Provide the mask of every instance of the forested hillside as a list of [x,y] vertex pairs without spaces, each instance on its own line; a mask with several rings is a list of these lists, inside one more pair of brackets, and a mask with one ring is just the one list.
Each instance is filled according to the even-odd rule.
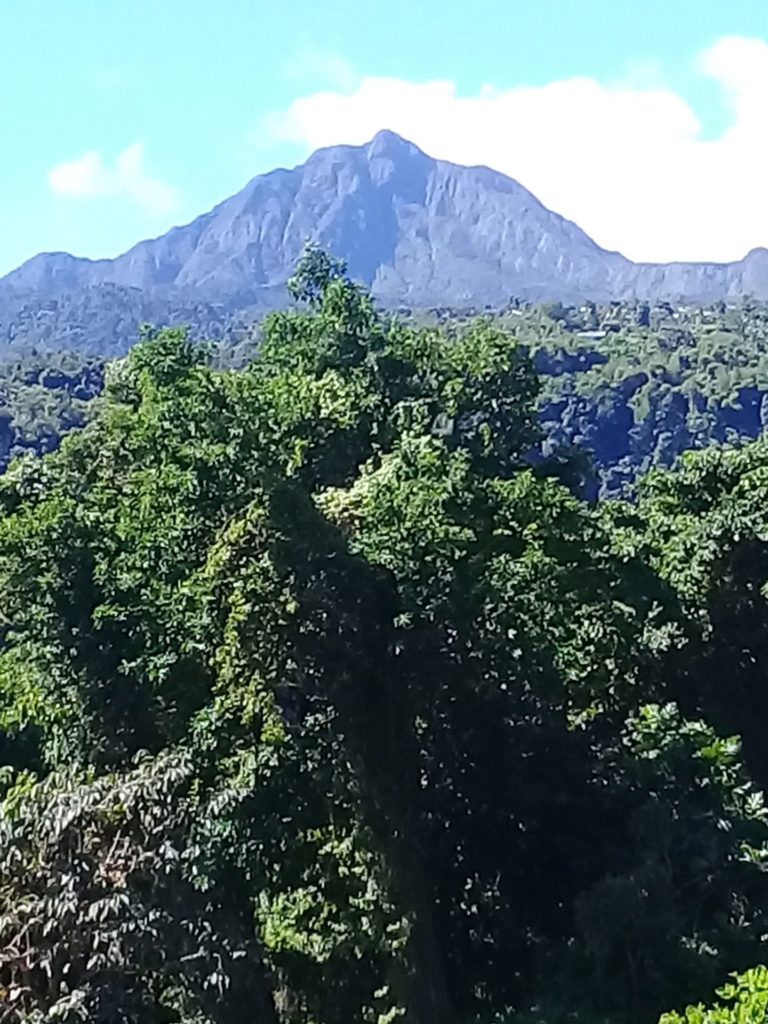
[[[154,332],[106,370],[104,392],[88,422],[46,457],[18,459],[0,479],[0,1019],[5,1023],[324,1024],[649,1023],[712,996],[730,972],[756,968],[722,993],[711,1017],[692,1007],[685,1020],[761,1020],[768,994],[762,962],[768,923],[768,754],[764,741],[768,660],[768,443],[687,454],[675,471],[656,470],[641,481],[637,502],[584,503],[565,486],[570,456],[530,459],[539,442],[539,381],[524,335],[517,345],[502,317],[441,329],[383,316],[332,260],[310,250],[290,285],[298,305],[263,321],[258,356],[242,371],[211,363],[181,329]],[[614,353],[581,376],[559,351],[569,327],[549,309],[550,334],[536,350],[576,382],[599,370],[620,377],[635,356]],[[607,336],[589,339],[588,352],[606,355]],[[703,347],[693,376],[707,366]]]
[[42,300],[39,293],[33,291],[9,292],[0,303],[0,359],[30,350],[42,353],[74,352],[101,360],[123,355],[136,340],[139,326],[144,323],[163,324],[187,324],[193,336],[211,340],[239,338],[258,313],[247,305],[236,308],[232,302],[206,302],[193,295],[148,294],[142,290],[108,283],[86,288],[79,292],[57,291]]
[[[530,352],[544,386],[537,402],[545,452],[578,447],[588,454],[594,469],[586,471],[585,495],[620,495],[652,466],[669,466],[684,450],[757,438],[768,420],[768,305],[747,300],[704,306],[649,305],[640,303],[533,305],[514,299],[503,310],[398,310],[398,318],[411,324],[438,325],[452,335],[481,314]],[[46,452],[56,445],[60,432],[83,423],[89,410],[85,403],[100,392],[104,358],[90,354],[88,319],[75,331],[48,334],[35,349],[14,343],[0,359],[0,469],[16,454],[28,448]],[[213,341],[216,365],[239,367],[252,359],[259,343],[262,315],[237,316],[203,306],[177,310],[154,310],[160,323],[188,323],[190,338]],[[108,356],[123,355],[126,348],[122,341]],[[134,323],[130,337],[135,341],[140,333]]]
[[670,466],[683,451],[716,443],[735,444],[759,436],[768,421],[768,306],[746,299],[734,304],[718,303],[709,307],[612,303],[606,307],[590,303],[573,308],[555,304],[506,310],[494,315],[494,321],[517,338],[532,354],[544,386],[539,406],[542,428],[550,446],[579,446],[592,455],[598,476],[589,493],[616,494],[653,466]]

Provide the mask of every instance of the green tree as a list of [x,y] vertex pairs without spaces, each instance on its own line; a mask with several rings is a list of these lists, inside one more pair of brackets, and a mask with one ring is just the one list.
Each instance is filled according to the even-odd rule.
[[716,991],[721,1000],[709,1006],[699,1004],[687,1007],[682,1014],[674,1012],[664,1014],[660,1019],[660,1024],[745,1024],[751,1022],[762,1024],[768,1017],[768,968],[762,965],[746,971],[742,974],[733,973],[731,981]]
[[725,968],[755,962],[764,927],[766,816],[725,718],[712,700],[683,701],[674,668],[674,646],[698,641],[701,615],[688,589],[710,571],[676,546],[695,534],[724,485],[716,470],[691,486],[696,515],[667,502],[668,481],[639,505],[593,510],[532,462],[539,384],[527,354],[488,319],[445,332],[388,317],[322,251],[309,249],[291,286],[299,305],[265,319],[258,357],[242,372],[219,369],[182,329],[150,333],[109,372],[99,414],[48,458],[20,460],[0,480],[0,711],[5,795],[0,823],[3,1012],[15,1024],[81,1013],[94,1020],[346,1024],[350,1021],[465,1024],[525,1010],[538,1019],[611,1019],[634,1024],[703,993]]

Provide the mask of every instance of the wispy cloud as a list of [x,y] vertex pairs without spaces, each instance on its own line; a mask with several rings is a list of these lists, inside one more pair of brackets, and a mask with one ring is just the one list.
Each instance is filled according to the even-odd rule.
[[344,57],[336,53],[318,49],[307,42],[297,50],[284,65],[285,74],[288,79],[306,86],[330,88],[343,92],[351,92],[360,84],[361,77],[352,64]]
[[765,168],[768,158],[765,112],[768,108],[768,43],[762,40],[726,36],[697,58],[697,70],[720,84],[730,104],[731,123],[718,138],[704,138],[697,115],[683,96],[661,84],[654,68],[610,84],[586,77],[555,81],[540,87],[499,89],[489,84],[473,95],[460,95],[452,80],[415,83],[395,78],[364,77],[353,88],[336,86],[301,97],[266,120],[265,129],[274,138],[301,144],[308,150],[338,143],[363,143],[382,127],[397,131],[437,157],[463,163],[485,163],[518,179],[552,208],[578,222],[606,247],[616,248],[637,259],[736,259],[756,245],[768,245],[768,204],[765,200]]
[[98,151],[92,150],[75,160],[58,164],[49,171],[48,178],[50,187],[55,193],[77,198],[123,198],[151,214],[164,214],[172,211],[178,204],[178,195],[175,188],[148,175],[144,168],[144,156],[142,143],[134,143],[118,155],[113,165],[109,166]]

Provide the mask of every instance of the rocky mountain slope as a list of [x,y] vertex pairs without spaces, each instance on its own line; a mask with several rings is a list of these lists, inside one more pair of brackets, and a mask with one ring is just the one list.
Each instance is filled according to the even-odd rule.
[[117,259],[91,261],[63,253],[41,253],[0,280],[0,345],[20,339],[34,343],[37,311],[47,309],[47,334],[55,337],[57,309],[86,306],[93,321],[92,341],[97,349],[104,329],[98,308],[116,301],[163,316],[203,302],[220,309],[223,317],[245,308],[268,308],[284,302],[284,284],[305,241],[311,238],[347,260],[351,275],[370,286],[383,304],[418,306],[501,306],[513,295],[528,299],[672,299],[704,301],[746,294],[768,298],[768,250],[756,250],[732,264],[635,264],[618,253],[604,250],[576,225],[546,208],[517,181],[484,167],[464,167],[433,159],[392,132],[382,131],[365,147],[338,146],[318,151],[301,166],[257,176],[243,190],[191,223],[137,245]]

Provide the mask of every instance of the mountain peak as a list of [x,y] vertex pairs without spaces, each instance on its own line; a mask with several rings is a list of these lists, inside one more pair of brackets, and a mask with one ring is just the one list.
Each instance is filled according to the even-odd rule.
[[[90,261],[60,253],[39,255],[0,281],[0,345],[2,336],[4,295],[27,293],[31,302],[46,301],[48,296],[111,284],[139,290],[143,296],[190,295],[237,308],[277,304],[306,238],[311,238],[346,260],[352,276],[370,286],[379,301],[413,306],[502,304],[512,294],[531,299],[570,300],[681,296],[697,300],[749,293],[768,298],[768,251],[758,248],[737,264],[633,264],[619,254],[604,251],[576,225],[545,207],[517,181],[484,167],[467,167],[433,158],[392,130],[382,129],[367,143],[323,148],[298,167],[256,176],[243,190],[189,224],[138,244],[118,258]],[[103,298],[105,304],[115,301],[111,294]]]
[[367,147],[369,157],[384,157],[395,158],[399,156],[418,154],[422,152],[416,145],[403,138],[396,133],[388,129],[382,129],[377,132]]

